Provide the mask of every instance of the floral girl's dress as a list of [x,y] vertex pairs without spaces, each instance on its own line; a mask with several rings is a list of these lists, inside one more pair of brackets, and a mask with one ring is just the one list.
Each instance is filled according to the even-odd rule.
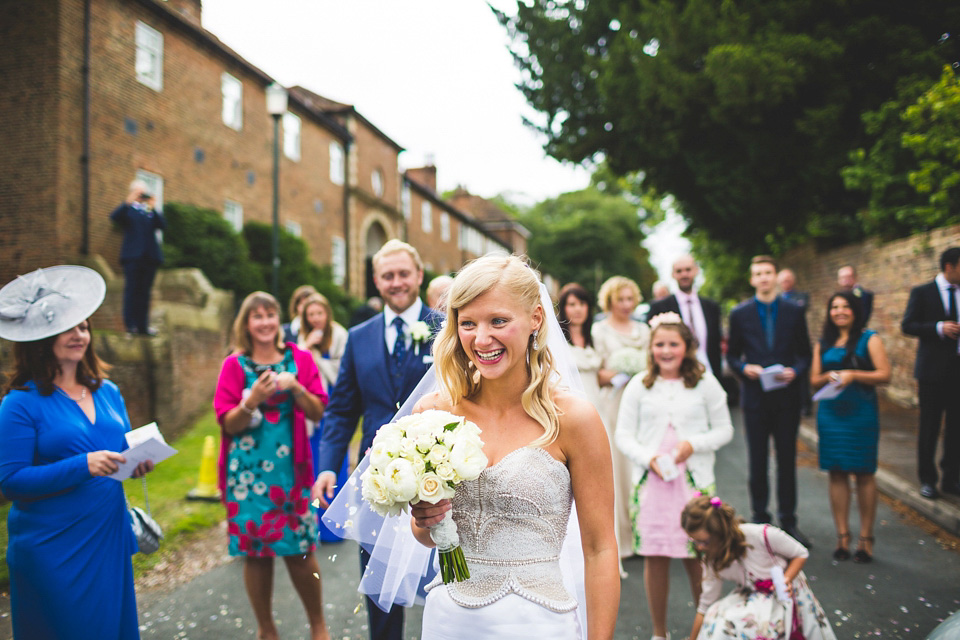
[[[226,464],[229,553],[233,556],[265,557],[299,555],[314,550],[317,536],[317,517],[309,502],[310,486],[296,485],[292,453],[294,400],[291,392],[278,392],[259,407],[262,417],[260,424],[235,435],[229,445]],[[292,351],[288,348],[282,361],[272,365],[258,365],[242,354],[238,359],[245,377],[244,389],[250,389],[267,366],[277,372],[297,373]]]

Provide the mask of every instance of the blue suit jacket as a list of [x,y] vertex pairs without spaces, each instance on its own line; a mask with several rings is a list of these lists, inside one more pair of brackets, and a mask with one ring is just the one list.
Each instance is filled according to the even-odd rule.
[[796,372],[797,378],[785,388],[764,393],[758,380],[751,380],[740,375],[742,391],[741,398],[743,408],[748,409],[800,406],[800,378],[808,374],[811,357],[811,350],[804,309],[780,297],[775,328],[773,349],[768,348],[763,326],[760,319],[755,298],[751,298],[734,308],[730,315],[727,358],[730,369],[739,374],[745,364],[757,364],[765,367],[775,364],[793,368]]
[[[388,423],[419,382],[432,363],[432,340],[420,345],[418,355],[413,345],[407,352],[398,374],[393,374],[389,362],[390,355],[384,338],[385,328],[383,312],[350,329],[334,392],[324,415],[324,425],[320,445],[316,471],[336,471],[340,468],[359,419],[363,416],[363,431],[360,450],[362,457],[370,446],[378,428]],[[442,317],[424,304],[419,318],[436,328]]]
[[124,229],[124,235],[120,258],[121,262],[136,260],[148,260],[159,264],[163,262],[162,250],[157,240],[156,229],[166,229],[166,222],[161,212],[155,210],[149,211],[137,206],[123,203],[110,214],[110,219]]

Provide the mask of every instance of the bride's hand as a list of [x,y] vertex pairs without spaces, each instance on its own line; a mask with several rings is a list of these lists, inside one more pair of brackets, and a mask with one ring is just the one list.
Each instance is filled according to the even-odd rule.
[[415,505],[411,505],[411,515],[418,527],[425,529],[437,524],[443,520],[444,514],[452,508],[452,503],[447,498],[434,504],[422,501]]

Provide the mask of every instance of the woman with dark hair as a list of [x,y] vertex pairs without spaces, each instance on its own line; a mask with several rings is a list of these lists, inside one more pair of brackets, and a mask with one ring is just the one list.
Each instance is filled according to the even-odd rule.
[[586,397],[595,407],[599,407],[599,389],[598,372],[603,360],[593,347],[593,342],[591,333],[594,313],[592,298],[585,288],[576,283],[569,283],[562,288],[559,295],[557,317],[565,338],[571,346],[578,370],[580,373]]
[[820,400],[817,412],[819,467],[829,473],[829,497],[839,543],[833,554],[834,559],[841,561],[851,558],[848,548],[850,542],[849,515],[851,491],[849,481],[850,474],[856,477],[860,525],[859,541],[854,556],[854,562],[865,563],[872,561],[873,543],[873,526],[876,514],[877,492],[875,478],[879,432],[878,409],[876,386],[890,381],[891,368],[882,341],[875,331],[864,328],[864,313],[858,297],[851,292],[838,292],[830,296],[820,341],[814,345],[811,369],[811,384],[815,389],[831,384],[833,397]]
[[[13,503],[8,516],[8,560],[14,638],[137,639],[139,634],[131,558],[138,549],[120,482],[106,477],[118,470],[130,425],[123,399],[115,384],[105,378],[108,366],[96,356],[89,318],[100,305],[107,287],[98,273],[84,267],[60,266],[31,272],[0,290],[0,337],[14,342],[14,363],[0,403],[0,489]],[[153,469],[152,462],[143,462],[133,472],[136,478]]]
[[317,518],[309,503],[313,479],[306,420],[320,421],[328,399],[312,356],[295,345],[282,342],[279,305],[273,295],[258,291],[245,297],[233,327],[235,352],[223,362],[213,404],[222,430],[219,485],[227,510],[230,555],[244,557],[244,581],[258,627],[258,639],[275,640],[278,636],[271,605],[275,556],[281,556],[306,612],[313,640],[329,639],[323,612],[319,568],[313,552],[316,546]]
[[616,445],[634,465],[634,489],[631,495],[630,514],[633,527],[633,551],[644,557],[644,585],[653,625],[653,640],[667,639],[667,598],[669,591],[669,568],[672,557],[681,559],[687,574],[694,600],[699,599],[701,574],[696,555],[680,525],[680,515],[687,502],[698,492],[715,493],[714,461],[716,451],[732,439],[733,429],[723,387],[698,359],[696,338],[676,312],[666,312],[651,318],[650,352],[647,370],[633,378],[625,387],[617,420]]

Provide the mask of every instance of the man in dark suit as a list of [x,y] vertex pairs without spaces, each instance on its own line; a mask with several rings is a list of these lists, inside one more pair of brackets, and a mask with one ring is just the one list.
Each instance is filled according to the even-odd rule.
[[[809,304],[809,293],[796,290],[796,277],[794,273],[791,269],[785,268],[780,270],[777,276],[777,280],[781,297],[801,307],[806,311]],[[812,415],[812,401],[810,391],[809,379],[806,375],[799,379],[800,387],[802,411],[803,415],[808,416]]]
[[864,326],[868,324],[872,313],[874,293],[862,287],[857,281],[857,275],[855,267],[851,265],[844,265],[838,269],[837,276],[837,283],[840,290],[851,292],[860,299],[864,313]]
[[[796,447],[801,405],[799,378],[807,375],[811,357],[811,351],[804,310],[777,295],[777,265],[771,256],[757,256],[752,259],[750,283],[755,290],[755,296],[737,306],[730,314],[727,358],[730,368],[741,377],[741,395],[749,457],[749,484],[754,522],[770,522],[771,517],[768,511],[768,462],[769,440],[773,438],[777,463],[778,518],[782,529],[806,546],[810,546],[809,540],[797,529]],[[784,387],[764,391],[760,378],[764,369],[779,364],[784,370],[775,376],[776,382],[787,383]]]
[[[426,322],[433,329],[440,319],[419,299],[419,288],[423,279],[422,263],[416,248],[398,240],[389,240],[373,258],[374,282],[386,306],[383,312],[350,329],[337,380],[336,389],[326,410],[317,466],[320,472],[311,494],[325,507],[333,496],[336,483],[336,470],[340,469],[359,419],[363,418],[363,430],[360,448],[361,456],[368,450],[379,427],[389,422],[429,368],[431,361],[432,337],[422,342],[414,341],[412,330],[417,323]],[[401,640],[403,628],[403,606],[394,606],[386,614],[368,597],[367,604],[371,640]],[[365,569],[370,556],[361,547],[361,574]]]
[[940,258],[940,272],[933,281],[912,289],[901,327],[904,334],[918,337],[919,341],[915,365],[920,409],[920,419],[918,441],[918,470],[921,496],[935,500],[939,495],[936,487],[937,472],[934,460],[940,429],[941,420],[945,415],[944,444],[940,465],[942,473],[941,491],[960,496],[960,358],[958,312],[960,305],[960,247],[953,247],[944,251]]
[[721,376],[721,318],[719,305],[711,299],[700,296],[694,288],[694,282],[699,272],[699,268],[692,256],[686,255],[677,259],[673,265],[672,274],[679,288],[678,293],[664,297],[651,303],[648,318],[664,312],[672,311],[678,313],[697,338],[699,343],[698,357],[719,380]]
[[110,214],[110,219],[124,230],[124,235],[120,258],[124,271],[123,319],[128,333],[153,335],[157,332],[149,326],[149,305],[152,286],[157,269],[163,261],[163,256],[157,235],[158,230],[166,229],[166,222],[161,212],[155,209],[155,201],[153,195],[147,192],[146,184],[138,179],[131,183],[129,192],[124,202]]

